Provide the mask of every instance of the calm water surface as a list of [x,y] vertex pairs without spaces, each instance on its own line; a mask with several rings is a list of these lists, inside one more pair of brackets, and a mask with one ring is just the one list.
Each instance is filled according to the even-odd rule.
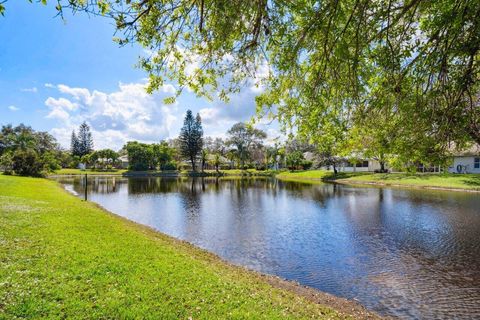
[[[382,314],[408,319],[463,319],[480,318],[480,195],[473,193],[377,188],[353,187],[329,184],[313,185],[267,179],[191,179],[90,177],[88,192],[89,199],[120,215],[211,251],[229,261],[266,273],[274,274],[343,297],[357,300],[368,308]],[[80,178],[61,178],[67,189],[81,194],[84,188]]]

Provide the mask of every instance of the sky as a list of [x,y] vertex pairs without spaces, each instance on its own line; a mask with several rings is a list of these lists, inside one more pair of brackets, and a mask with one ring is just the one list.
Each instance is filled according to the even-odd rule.
[[[151,96],[145,92],[146,72],[135,67],[139,57],[146,54],[139,45],[120,47],[112,41],[115,29],[110,19],[90,16],[83,13],[66,14],[65,21],[58,17],[52,3],[46,6],[24,0],[10,0],[5,5],[5,16],[0,18],[0,125],[10,124],[17,125],[21,123],[32,126],[36,130],[47,131],[53,135],[64,148],[69,148],[71,132],[85,121],[91,126],[96,149],[106,148],[119,149],[128,141],[135,140],[150,143],[178,136],[186,110],[190,109],[202,116],[205,135],[225,137],[226,131],[236,122],[249,120],[255,113],[255,97],[259,92],[259,88],[246,86],[227,103],[199,98],[185,89],[174,105],[164,105],[163,100],[175,91],[175,83],[168,83]],[[278,126],[274,123],[257,126],[266,131],[270,139],[279,137]]]

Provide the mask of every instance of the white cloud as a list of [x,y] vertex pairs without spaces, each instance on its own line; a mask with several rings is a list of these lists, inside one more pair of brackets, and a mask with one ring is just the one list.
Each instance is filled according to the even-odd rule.
[[46,83],[43,85],[47,88],[54,88],[56,87],[52,84],[50,83]]
[[44,103],[50,110],[47,118],[57,119],[58,124],[50,131],[64,147],[69,147],[71,131],[76,130],[81,122],[86,121],[91,127],[96,148],[107,148],[120,149],[128,140],[136,140],[146,142],[154,142],[171,137],[177,134],[177,128],[172,132],[177,119],[177,104],[169,105],[164,105],[163,100],[175,93],[175,88],[169,84],[164,85],[159,91],[151,95],[145,92],[145,83],[120,83],[118,90],[110,93],[73,87],[62,84],[55,86],[63,97],[49,97]]
[[26,92],[37,93],[38,91],[37,87],[34,87],[30,88],[25,88],[21,89],[22,92]]
[[11,106],[8,106],[8,109],[14,112],[18,111],[21,109],[13,105],[9,105]]

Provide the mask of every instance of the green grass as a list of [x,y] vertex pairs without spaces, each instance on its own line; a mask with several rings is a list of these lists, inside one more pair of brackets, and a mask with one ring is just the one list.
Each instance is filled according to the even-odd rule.
[[391,173],[387,174],[359,172],[339,173],[335,177],[331,171],[319,170],[310,170],[312,171],[284,172],[275,177],[285,180],[302,180],[335,181],[345,183],[374,183],[384,185],[390,185],[410,187],[422,187],[455,189],[472,190],[480,190],[480,174],[450,174],[446,173],[438,174],[429,173],[423,174]]
[[54,172],[55,175],[72,175],[91,174],[103,174],[116,175],[120,175],[128,171],[124,169],[97,170],[88,169],[84,170],[68,168],[63,168]]
[[260,275],[225,263],[213,255],[192,246],[108,213],[92,203],[85,202],[67,193],[56,183],[50,180],[0,175],[0,319],[24,318],[123,319],[207,319],[231,318],[242,319],[326,318],[333,319],[341,318],[338,312],[310,301],[289,291],[273,287]]

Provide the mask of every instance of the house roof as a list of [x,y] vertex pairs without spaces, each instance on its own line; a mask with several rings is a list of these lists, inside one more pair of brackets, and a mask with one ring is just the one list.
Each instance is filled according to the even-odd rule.
[[120,156],[118,159],[123,162],[128,162],[128,155],[122,155],[124,156]]
[[480,145],[478,144],[472,144],[470,147],[459,149],[454,145],[452,145],[449,149],[453,156],[461,157],[462,156],[479,156],[480,154]]

